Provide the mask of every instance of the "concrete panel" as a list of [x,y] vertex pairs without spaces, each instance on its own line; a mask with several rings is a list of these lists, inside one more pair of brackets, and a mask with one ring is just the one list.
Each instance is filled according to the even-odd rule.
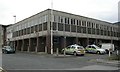
[[53,35],[58,36],[65,36],[74,37],[78,37],[91,38],[103,39],[107,39],[112,40],[110,39],[117,40],[119,39],[116,37],[105,36],[99,35],[86,34],[80,33],[69,32],[57,31],[53,31]]

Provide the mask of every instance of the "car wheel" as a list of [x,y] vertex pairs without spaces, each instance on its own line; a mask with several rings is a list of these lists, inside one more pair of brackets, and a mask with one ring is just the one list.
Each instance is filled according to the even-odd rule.
[[76,52],[72,53],[75,55],[73,56],[77,56],[77,53]]
[[6,54],[9,52],[5,51],[3,52]]
[[97,54],[100,54],[100,51],[97,51]]

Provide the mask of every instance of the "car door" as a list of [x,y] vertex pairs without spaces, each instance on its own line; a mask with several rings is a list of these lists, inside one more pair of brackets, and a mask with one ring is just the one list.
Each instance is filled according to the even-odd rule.
[[70,54],[74,54],[73,53],[75,50],[75,46],[71,46],[70,51],[69,49],[70,53]]
[[91,52],[91,46],[89,46],[86,48],[87,52]]
[[95,47],[93,46],[91,46],[91,51],[92,53],[96,53],[97,51]]
[[65,52],[67,53],[71,53],[69,52],[71,47],[72,46],[69,46],[65,48]]

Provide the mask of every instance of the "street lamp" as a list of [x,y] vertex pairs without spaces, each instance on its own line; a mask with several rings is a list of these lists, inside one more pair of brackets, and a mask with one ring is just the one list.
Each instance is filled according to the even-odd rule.
[[53,54],[53,0],[51,0],[51,54]]

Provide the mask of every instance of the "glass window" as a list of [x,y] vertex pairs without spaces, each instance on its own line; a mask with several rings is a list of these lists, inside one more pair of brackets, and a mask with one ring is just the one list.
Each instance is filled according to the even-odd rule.
[[86,26],[86,21],[82,21],[82,26]]
[[73,26],[73,19],[71,19],[71,23]]
[[77,20],[77,24],[79,27],[79,20]]
[[69,25],[69,19],[68,17],[67,22]]
[[61,16],[58,16],[58,23],[61,23]]
[[58,29],[59,31],[63,31],[63,24],[62,23],[58,23]]
[[61,17],[60,22],[63,23],[63,17]]
[[67,24],[67,18],[65,18],[65,24]]
[[81,26],[81,20],[79,20],[79,26]]
[[45,21],[43,22],[47,22],[48,20],[48,15],[45,15]]

